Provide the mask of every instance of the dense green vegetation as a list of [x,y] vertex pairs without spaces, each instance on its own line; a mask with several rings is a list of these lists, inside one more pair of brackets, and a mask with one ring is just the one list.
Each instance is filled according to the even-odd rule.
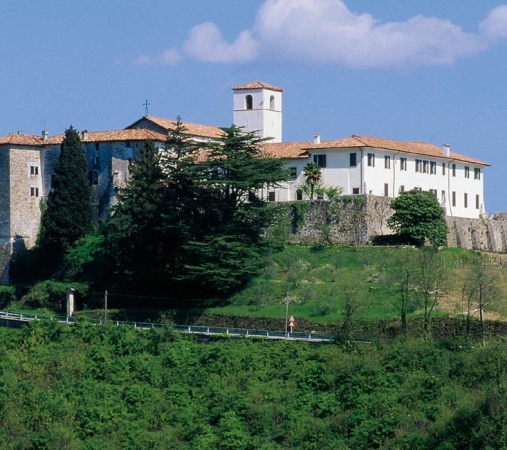
[[169,326],[161,330],[142,331],[127,327],[95,326],[83,321],[71,326],[47,322],[33,324],[20,330],[0,329],[0,447],[7,449],[138,449],[323,449],[502,449],[507,445],[507,348],[503,340],[489,342],[487,346],[459,348],[422,340],[395,341],[388,344],[308,344],[299,342],[251,340],[230,341],[225,338],[203,344],[173,333]]

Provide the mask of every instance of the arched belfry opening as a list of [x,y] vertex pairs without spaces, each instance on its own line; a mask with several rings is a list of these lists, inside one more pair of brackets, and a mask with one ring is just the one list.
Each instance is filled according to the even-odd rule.
[[274,95],[271,95],[270,98],[270,110],[275,110],[275,99]]
[[246,109],[249,110],[253,109],[253,99],[252,95],[246,95],[245,99]]

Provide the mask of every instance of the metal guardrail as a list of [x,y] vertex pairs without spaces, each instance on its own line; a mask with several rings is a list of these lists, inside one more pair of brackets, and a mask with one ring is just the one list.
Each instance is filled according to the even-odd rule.
[[[179,332],[189,334],[210,335],[221,335],[235,337],[256,337],[268,339],[277,339],[300,340],[318,342],[330,342],[334,340],[334,336],[324,334],[319,332],[299,333],[289,333],[287,337],[283,331],[256,330],[228,327],[216,327],[189,325],[173,325],[173,330]],[[63,323],[71,324],[76,322],[75,318],[67,316],[47,316],[35,314],[15,313],[4,311],[0,311],[0,319],[25,322],[44,320],[56,321]],[[162,328],[165,324],[149,322],[132,322],[109,320],[107,321],[117,326],[122,325],[132,326],[137,329],[147,329]],[[87,319],[92,323],[101,324],[105,321],[101,319]]]

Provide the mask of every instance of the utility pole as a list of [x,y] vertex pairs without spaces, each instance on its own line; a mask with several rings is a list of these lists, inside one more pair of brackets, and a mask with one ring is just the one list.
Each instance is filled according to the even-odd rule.
[[285,307],[286,305],[285,312],[285,339],[288,339],[288,310],[290,299],[289,293],[287,292],[286,291],[285,302]]
[[107,290],[105,291],[104,300],[104,324],[107,320]]

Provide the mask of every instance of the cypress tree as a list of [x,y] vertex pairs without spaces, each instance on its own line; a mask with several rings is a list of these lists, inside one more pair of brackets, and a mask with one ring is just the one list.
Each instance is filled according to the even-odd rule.
[[41,219],[41,230],[38,245],[45,250],[50,250],[60,256],[77,240],[86,234],[92,225],[92,219],[89,181],[87,175],[88,164],[84,148],[77,132],[72,126],[65,131],[65,136],[61,145],[61,153],[56,165],[51,190],[48,196],[47,203]]

